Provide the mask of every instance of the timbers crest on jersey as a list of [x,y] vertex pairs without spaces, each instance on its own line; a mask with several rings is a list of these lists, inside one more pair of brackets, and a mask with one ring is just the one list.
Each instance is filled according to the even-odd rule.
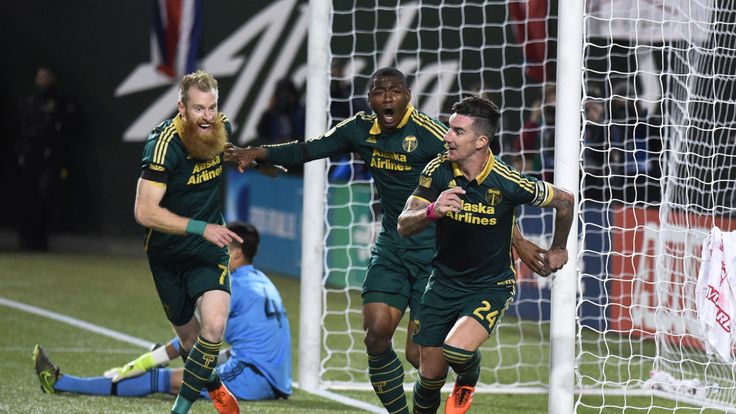
[[502,198],[502,195],[500,190],[493,188],[487,190],[484,197],[487,203],[493,206],[497,205],[501,202]]
[[416,137],[416,136],[411,135],[406,137],[405,137],[402,144],[403,149],[408,152],[411,152],[418,147],[418,141]]

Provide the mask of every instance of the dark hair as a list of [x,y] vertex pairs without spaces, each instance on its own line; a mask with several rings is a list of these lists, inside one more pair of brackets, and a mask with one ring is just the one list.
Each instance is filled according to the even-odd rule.
[[256,256],[259,244],[260,238],[258,230],[253,225],[238,221],[228,223],[228,229],[232,231],[242,238],[243,242],[240,246],[242,252],[246,259],[250,261]]
[[481,135],[486,135],[491,140],[496,132],[501,114],[499,108],[491,101],[487,99],[475,96],[471,96],[463,99],[452,106],[452,112],[473,118],[473,125],[477,133]]
[[372,74],[368,82],[368,90],[370,91],[373,87],[374,82],[381,77],[394,77],[399,79],[402,86],[408,89],[408,85],[405,74],[399,70],[394,68],[388,67],[383,68],[379,69]]

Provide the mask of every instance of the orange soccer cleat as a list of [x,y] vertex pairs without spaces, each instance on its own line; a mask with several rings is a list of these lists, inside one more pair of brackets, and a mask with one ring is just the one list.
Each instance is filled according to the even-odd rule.
[[445,405],[445,414],[463,414],[467,412],[471,405],[475,388],[470,386],[460,386],[456,383]]
[[237,400],[223,383],[217,389],[207,392],[212,400],[214,406],[220,414],[239,414],[240,412]]

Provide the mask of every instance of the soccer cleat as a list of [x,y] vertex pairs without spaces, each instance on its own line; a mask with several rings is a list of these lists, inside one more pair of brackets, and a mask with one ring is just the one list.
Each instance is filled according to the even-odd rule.
[[445,405],[445,414],[463,414],[467,412],[471,405],[475,388],[470,386],[460,386],[456,383]]
[[240,414],[238,403],[236,399],[223,383],[217,389],[207,392],[212,400],[214,406],[219,414]]
[[37,344],[34,348],[33,353],[34,366],[40,382],[42,392],[52,394],[55,392],[54,385],[60,375],[60,369],[50,361],[48,357],[41,346]]

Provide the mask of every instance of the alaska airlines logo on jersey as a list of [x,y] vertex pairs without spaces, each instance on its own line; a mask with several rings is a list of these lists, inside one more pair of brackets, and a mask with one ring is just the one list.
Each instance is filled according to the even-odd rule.
[[373,144],[377,143],[376,136],[374,135],[369,135],[369,136],[366,141],[367,143],[371,143]]
[[408,136],[404,138],[402,145],[403,149],[408,152],[411,152],[418,147],[418,141],[416,137],[414,136]]
[[371,157],[370,166],[375,168],[398,171],[407,171],[412,169],[411,165],[407,164],[407,156],[403,154],[382,151],[378,149],[374,149]]
[[[223,169],[220,156],[219,155],[209,161],[198,163],[196,164],[186,185],[193,185],[205,182],[217,177],[222,174]],[[216,166],[216,168],[211,168]]]
[[502,195],[500,190],[493,188],[492,188],[488,190],[487,191],[485,195],[485,199],[490,205],[494,206],[498,205],[501,201],[502,199]]
[[462,207],[462,212],[447,212],[444,216],[457,221],[477,225],[497,225],[497,218],[493,217],[485,217],[490,215],[491,216],[495,214],[495,207],[489,206],[483,203],[475,203],[463,202]]

